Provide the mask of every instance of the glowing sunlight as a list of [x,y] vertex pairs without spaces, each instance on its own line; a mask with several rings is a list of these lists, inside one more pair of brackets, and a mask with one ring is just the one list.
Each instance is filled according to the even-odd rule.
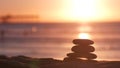
[[91,39],[91,36],[87,33],[80,33],[78,36],[79,39]]
[[68,0],[70,1],[67,0],[66,3],[67,3],[64,8],[64,14],[63,15],[68,17],[66,18],[77,20],[75,21],[84,22],[88,22],[96,20],[104,16],[100,15],[105,13],[103,11],[102,13],[98,7],[100,6],[100,5],[98,0]]
[[81,23],[81,25],[78,29],[78,31],[81,33],[78,34],[78,38],[83,39],[91,39],[91,37],[89,33],[90,32],[92,31],[92,27],[87,23]]
[[88,21],[94,17],[95,17],[97,13],[96,12],[96,6],[95,8],[96,4],[96,1],[94,0],[72,0],[72,6],[71,4],[72,9],[71,7],[72,15],[72,16],[78,18],[82,19],[83,22],[86,21],[84,22]]

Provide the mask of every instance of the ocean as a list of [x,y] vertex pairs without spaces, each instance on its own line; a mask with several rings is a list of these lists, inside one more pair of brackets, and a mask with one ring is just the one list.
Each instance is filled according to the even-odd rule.
[[[116,23],[112,22],[114,23],[34,23],[26,24],[22,23],[16,24],[0,24],[0,54],[10,56],[23,55],[32,57],[37,58],[49,58],[62,59],[67,56],[65,55],[68,53],[72,53],[71,48],[76,45],[72,43],[72,40],[75,39],[84,38],[88,38],[94,41],[95,42],[92,46],[96,47],[95,48],[95,52],[94,53],[98,56],[97,59],[97,60],[120,61],[120,54],[119,56],[120,48],[120,23]],[[81,37],[82,36],[84,37]]]

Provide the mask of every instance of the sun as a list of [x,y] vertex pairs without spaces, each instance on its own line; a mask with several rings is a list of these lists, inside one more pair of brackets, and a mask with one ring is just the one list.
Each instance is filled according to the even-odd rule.
[[96,1],[94,0],[71,0],[73,1],[71,6],[73,11],[71,12],[73,12],[73,16],[79,18],[81,18],[84,22],[85,20],[89,20],[94,17],[95,17],[96,13],[96,9],[95,4],[96,6]]
[[87,33],[80,33],[78,36],[79,39],[91,39],[91,36]]
[[96,19],[96,16],[98,16],[97,6],[96,8],[97,1],[95,0],[69,0],[68,2],[70,3],[66,5],[68,5],[68,7],[66,7],[67,9],[65,12],[66,15],[67,13],[68,17],[71,17],[73,19],[80,20],[84,22],[90,21],[91,20]]

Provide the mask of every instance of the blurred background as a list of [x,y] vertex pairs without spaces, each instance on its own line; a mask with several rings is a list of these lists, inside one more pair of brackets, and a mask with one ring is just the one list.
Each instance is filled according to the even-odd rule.
[[117,60],[115,61],[120,61],[120,57],[119,53],[120,49],[120,29],[119,31],[120,25],[120,0],[0,0],[0,54],[3,54],[8,56],[23,55],[38,58],[51,58],[62,59],[67,55],[65,54],[71,52],[71,47],[75,45],[72,42],[73,39],[90,39],[96,42],[93,45],[97,51],[93,52],[98,56],[97,60],[107,60],[112,61]]

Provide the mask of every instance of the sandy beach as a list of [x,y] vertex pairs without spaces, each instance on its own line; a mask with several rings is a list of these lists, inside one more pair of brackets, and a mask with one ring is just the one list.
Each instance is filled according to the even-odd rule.
[[8,57],[4,55],[1,55],[0,58],[0,68],[120,68],[120,61],[98,61],[96,60],[92,61],[94,60],[90,61],[86,60],[81,60],[67,61],[59,60],[51,58],[34,58],[23,56],[16,56]]

